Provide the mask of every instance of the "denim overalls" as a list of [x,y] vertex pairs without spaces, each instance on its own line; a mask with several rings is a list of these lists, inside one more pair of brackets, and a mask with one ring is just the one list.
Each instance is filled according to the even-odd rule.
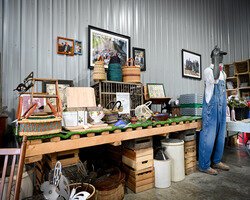
[[205,99],[205,94],[203,99],[202,122],[202,129],[200,133],[199,144],[199,170],[206,170],[210,168],[211,161],[215,164],[219,163],[222,158],[224,148],[226,128],[226,105],[227,107],[226,94],[225,81],[219,80],[218,84],[214,84],[214,89],[212,97],[208,104]]

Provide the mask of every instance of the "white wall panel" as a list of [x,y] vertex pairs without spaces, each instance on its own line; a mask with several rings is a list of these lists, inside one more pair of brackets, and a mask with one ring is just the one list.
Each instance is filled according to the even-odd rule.
[[22,69],[21,66],[22,61],[21,58],[21,1],[10,0],[12,1],[4,1],[3,4],[3,48],[2,63],[3,71],[2,69],[3,75],[2,73],[3,83],[2,91],[3,97],[3,105],[7,106],[10,113],[10,116],[14,116],[15,110],[17,103],[17,95],[13,90],[17,85],[20,80],[24,78],[21,74]]
[[37,74],[34,75],[37,77],[45,77],[52,78],[53,70],[53,51],[56,51],[55,45],[54,40],[55,42],[55,38],[53,38],[52,33],[53,29],[52,28],[52,0],[45,0],[43,1],[38,1],[37,4],[38,19],[37,26],[38,29],[37,34],[37,60],[38,58],[37,65]]
[[[13,90],[25,77],[30,71],[34,71],[36,77],[67,79],[73,79],[76,86],[88,86],[91,81],[91,72],[88,68],[88,25],[91,25],[129,36],[131,37],[131,53],[133,47],[146,48],[146,57],[147,71],[142,73],[142,83],[152,82],[164,83],[167,96],[175,98],[184,93],[203,93],[203,81],[192,79],[183,78],[181,66],[181,49],[186,49],[201,54],[203,69],[210,64],[210,52],[216,44],[229,53],[225,58],[225,63],[230,63],[236,60],[243,60],[250,57],[250,14],[249,10],[250,0],[243,0],[239,1],[229,0],[154,0],[24,0],[20,1],[12,0],[0,0],[0,47],[2,54],[3,75],[2,80],[4,86],[2,92],[3,102],[13,114],[16,107],[17,95]],[[57,36],[66,37],[82,41],[83,47],[83,55],[67,56],[57,54],[56,42]]]

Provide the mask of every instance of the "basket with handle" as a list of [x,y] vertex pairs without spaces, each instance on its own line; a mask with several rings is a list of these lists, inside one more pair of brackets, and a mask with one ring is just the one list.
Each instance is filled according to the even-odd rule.
[[[117,102],[110,101],[112,102],[109,102],[103,110],[103,111],[105,115],[103,119],[103,121],[104,121],[109,124],[114,123],[118,121],[118,112],[121,111],[122,107],[121,101],[115,101]],[[110,107],[112,108],[109,108]]]
[[98,60],[98,61],[95,62],[93,74],[93,80],[95,81],[99,81],[106,80],[106,74],[104,66],[104,61],[101,55]]
[[140,77],[140,67],[139,65],[135,65],[134,60],[133,58],[129,58],[126,63],[125,66],[122,67],[123,81],[124,82],[135,83],[139,83],[141,82]]
[[146,102],[146,103],[136,107],[135,110],[135,114],[137,118],[141,120],[145,119],[146,120],[150,118],[153,114],[154,113],[150,110],[149,106],[150,106],[152,102],[150,101]]

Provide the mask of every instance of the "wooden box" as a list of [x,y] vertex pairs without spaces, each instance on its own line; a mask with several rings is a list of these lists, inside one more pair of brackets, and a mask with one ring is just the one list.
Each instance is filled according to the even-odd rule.
[[196,163],[197,165],[196,156],[196,140],[190,140],[192,141],[188,141],[184,143],[184,151],[185,155],[184,153],[185,161],[185,174],[188,175],[196,171]]
[[249,60],[244,60],[246,61],[234,62],[236,74],[247,73],[249,72],[249,64],[250,66],[249,62],[250,62]]
[[125,141],[123,142],[123,146],[126,148],[134,150],[137,150],[145,148],[151,148],[152,146],[152,137],[144,137],[146,138],[141,138]]
[[150,189],[154,187],[154,168],[152,167],[136,171],[124,165],[124,167],[123,168],[126,174],[126,184],[129,189],[136,193],[144,191]]
[[122,162],[135,170],[140,170],[148,168],[153,166],[153,148],[149,148],[145,149],[136,150],[124,149],[123,151]]
[[107,154],[109,161],[113,164],[117,166],[121,166],[122,164],[122,148],[121,144],[120,146],[115,146],[109,145],[107,149]]
[[46,163],[49,165],[50,169],[52,169],[54,168],[57,161],[60,161],[63,167],[70,166],[68,165],[73,165],[79,162],[79,149],[75,149],[75,150],[64,151],[62,152],[54,153],[46,155],[45,158]]

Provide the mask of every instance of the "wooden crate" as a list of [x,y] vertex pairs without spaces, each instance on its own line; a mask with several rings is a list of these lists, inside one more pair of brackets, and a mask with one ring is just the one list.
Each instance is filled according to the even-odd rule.
[[110,101],[114,101],[116,98],[116,93],[122,92],[123,93],[130,93],[130,97],[131,101],[130,108],[132,112],[137,106],[144,104],[143,103],[143,85],[140,83],[129,83],[114,81],[101,81],[91,86],[93,87],[95,91],[95,95],[97,104],[101,104],[104,108]]
[[234,62],[236,74],[244,73],[248,73],[249,71],[249,60],[244,60],[246,61]]
[[73,150],[66,151],[55,153],[49,154],[45,156],[45,161],[49,166],[52,170],[53,169],[57,161],[60,161],[63,167],[70,166],[68,165],[73,165],[79,162],[79,149],[77,149]]
[[152,167],[136,171],[124,165],[123,168],[125,172],[127,177],[126,180],[126,184],[129,189],[136,193],[144,191],[150,189],[154,187],[154,168]]
[[124,149],[123,151],[122,162],[135,170],[140,170],[148,168],[153,166],[153,148],[148,148],[146,149],[134,150],[128,149]]
[[184,148],[185,156],[184,154],[185,160],[185,174],[188,175],[196,171],[196,163],[197,165],[196,156],[196,140],[190,140],[192,141],[188,141],[184,143]]
[[45,181],[44,176],[44,164],[43,160],[42,160],[35,162],[35,184],[34,188],[36,191],[40,191],[40,187],[43,182]]
[[153,147],[152,146],[153,142],[152,141],[152,137],[145,137],[143,138],[139,138],[131,140],[125,141],[122,143],[124,147],[129,149],[136,150],[147,148]]
[[117,166],[121,166],[122,164],[122,148],[121,144],[120,146],[115,146],[109,145],[107,149],[107,154],[108,158],[112,163],[113,164]]

